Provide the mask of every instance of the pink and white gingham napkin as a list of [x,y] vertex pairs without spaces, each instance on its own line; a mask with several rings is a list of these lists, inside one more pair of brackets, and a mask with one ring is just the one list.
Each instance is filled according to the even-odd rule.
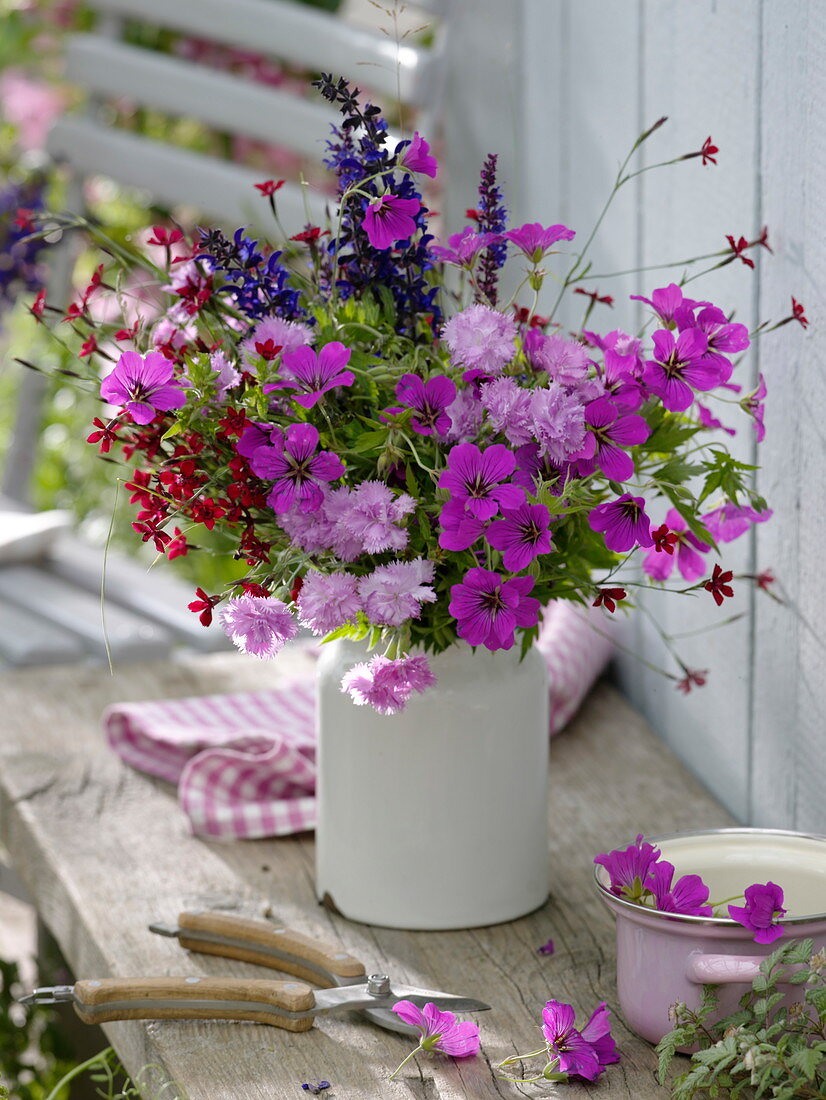
[[[127,764],[177,785],[179,801],[195,834],[226,838],[255,838],[286,835],[315,827],[315,677],[311,674],[270,691],[115,704],[103,714],[103,726],[110,745]],[[537,645],[547,662],[550,675],[550,735],[558,733],[575,712],[610,656],[612,645],[606,629],[607,616],[562,602],[549,606]]]

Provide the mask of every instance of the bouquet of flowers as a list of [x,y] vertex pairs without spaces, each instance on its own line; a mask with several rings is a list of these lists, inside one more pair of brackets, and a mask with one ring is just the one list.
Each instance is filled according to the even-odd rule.
[[[457,643],[495,650],[532,645],[545,604],[561,598],[613,610],[631,602],[616,573],[638,551],[650,582],[664,584],[677,567],[685,583],[677,591],[707,590],[719,606],[732,592],[732,575],[703,557],[771,514],[746,483],[752,467],[735,460],[713,432],[723,427],[704,402],[715,396],[738,405],[762,434],[763,384],[743,397],[732,378],[736,357],[748,348],[751,334],[716,304],[691,298],[674,282],[642,298],[652,315],[640,335],[587,328],[599,294],[574,285],[587,277],[586,246],[566,261],[576,232],[562,224],[508,226],[493,155],[483,165],[477,208],[468,211],[468,225],[439,246],[433,239],[419,181],[437,175],[437,162],[421,134],[392,145],[378,107],[362,104],[348,82],[322,75],[319,92],[341,108],[343,120],[330,141],[325,162],[338,179],[338,203],[329,228],[309,224],[291,236],[278,224],[278,180],[259,183],[287,246],[272,251],[239,230],[203,229],[192,247],[178,228],[155,226],[150,244],[161,251],[156,299],[123,328],[94,320],[89,301],[104,290],[121,291],[103,265],[65,316],[84,339],[81,358],[107,364],[86,374],[115,412],[96,420],[90,439],[106,454],[116,443],[136,467],[126,486],[138,510],[133,529],[169,559],[190,552],[196,527],[222,530],[249,571],[222,592],[198,590],[190,608],[208,625],[219,603],[223,628],[243,652],[272,658],[302,625],[321,637],[363,640],[373,655],[347,672],[341,686],[355,701],[389,715],[435,682],[427,657]],[[551,274],[560,283],[559,295],[584,293],[588,303],[581,331],[569,332],[536,311],[541,286]],[[515,295],[501,301],[498,280],[506,261],[524,268]],[[757,241],[731,240],[712,266],[743,260]],[[671,677],[687,690],[702,678],[684,666]],[[710,138],[701,150],[676,159],[712,158]],[[614,190],[632,178],[628,156]],[[32,309],[41,320],[48,308],[41,294]],[[631,153],[657,129],[662,120],[639,138]]]

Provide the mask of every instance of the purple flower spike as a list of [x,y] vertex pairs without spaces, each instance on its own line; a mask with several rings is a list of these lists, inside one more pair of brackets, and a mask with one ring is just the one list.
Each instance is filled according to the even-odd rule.
[[103,379],[100,389],[100,396],[111,404],[123,406],[137,424],[148,424],[153,420],[158,410],[167,411],[183,407],[187,403],[183,388],[173,380],[174,367],[172,362],[158,352],[150,352],[144,357],[133,351],[126,351],[120,357],[113,371]]
[[651,869],[660,856],[660,850],[644,840],[642,833],[636,837],[635,843],[624,849],[617,849],[594,858],[594,863],[605,867],[610,877],[610,892],[618,897],[625,897],[633,901],[639,901],[646,891],[645,885]]
[[293,424],[288,427],[282,445],[258,446],[250,460],[250,465],[256,476],[275,482],[267,500],[276,513],[288,512],[295,504],[303,512],[312,512],[320,506],[324,498],[322,483],[337,479],[344,474],[344,465],[335,453],[323,451],[316,453],[319,437],[318,431],[310,424]]
[[362,225],[373,248],[381,250],[388,249],[398,242],[408,240],[416,233],[417,226],[414,218],[421,208],[421,204],[418,199],[403,199],[389,192],[370,201],[365,212]]
[[687,915],[708,916],[713,915],[713,908],[708,903],[708,889],[699,875],[693,874],[683,876],[672,886],[675,867],[663,859],[652,866],[646,884],[654,895],[656,910]]
[[715,360],[707,355],[708,342],[705,334],[698,328],[691,328],[679,333],[677,338],[668,330],[659,330],[653,334],[654,359],[647,362],[643,374],[643,382],[660,397],[665,408],[674,411],[685,411],[694,401],[693,389],[708,391],[726,381],[727,377]]
[[514,632],[517,627],[530,628],[538,622],[540,601],[529,596],[534,584],[534,577],[515,577],[505,582],[499,574],[477,567],[469,570],[461,583],[451,586],[450,614],[456,618],[459,635],[471,646],[483,645],[489,650],[510,649],[514,643]]
[[546,506],[523,503],[517,509],[503,511],[503,518],[492,523],[487,529],[486,536],[489,545],[503,553],[503,563],[505,568],[513,573],[525,569],[537,556],[551,552],[551,538],[549,530],[550,515]]
[[433,1003],[426,1003],[422,1009],[408,1000],[399,1000],[391,1009],[406,1023],[419,1029],[422,1036],[420,1042],[421,1049],[430,1052],[437,1051],[455,1058],[471,1057],[478,1054],[480,1045],[478,1025],[471,1022],[459,1022],[452,1012],[439,1010]]
[[400,166],[411,172],[425,174],[435,179],[438,169],[438,163],[436,159],[430,152],[430,145],[416,130],[411,141],[401,143],[397,148],[398,162]]
[[283,388],[299,391],[292,396],[296,402],[306,409],[314,407],[326,392],[334,388],[353,385],[356,376],[350,371],[343,369],[349,361],[352,351],[337,341],[326,344],[318,353],[307,345],[282,353],[282,367],[286,376],[284,380],[263,386],[264,394]]
[[547,252],[557,243],[562,240],[569,241],[575,237],[575,232],[563,225],[558,224],[545,228],[539,223],[528,223],[516,229],[508,231],[503,236],[518,247],[532,263],[538,263]]
[[542,1031],[548,1046],[549,1055],[555,1056],[557,1060],[557,1068],[559,1072],[583,1078],[588,1081],[595,1081],[602,1071],[598,1055],[592,1044],[575,1027],[575,1013],[572,1006],[555,1000],[549,1000],[542,1011]]
[[770,881],[763,885],[755,884],[745,889],[745,907],[728,905],[729,916],[735,921],[754,932],[754,942],[761,944],[771,944],[783,935],[784,929],[777,923],[788,911],[783,907],[784,895],[782,888]]
[[501,484],[514,472],[516,460],[512,452],[502,444],[493,444],[483,451],[474,444],[464,443],[452,448],[448,456],[448,468],[441,475],[438,483],[440,487],[448,489],[453,500],[463,502],[466,510],[477,520],[491,519],[502,508],[517,508],[524,500],[524,493],[519,487],[511,484]]
[[450,431],[452,424],[451,419],[446,410],[456,398],[456,387],[450,379],[442,375],[435,376],[424,382],[418,375],[407,373],[400,378],[395,391],[397,396],[403,405],[416,410],[416,414],[411,420],[411,425],[418,434],[431,435],[434,431],[438,434],[444,436]]
[[604,533],[606,548],[619,553],[626,552],[636,546],[649,547],[653,545],[653,539],[651,533],[651,522],[645,511],[645,502],[643,498],[634,497],[628,492],[612,501],[604,503],[592,510],[588,518],[589,524],[593,530]]
[[620,411],[614,403],[606,398],[599,398],[585,406],[585,419],[590,428],[583,448],[576,456],[579,460],[577,468],[581,476],[588,476],[598,465],[607,478],[623,483],[634,475],[634,464],[632,459],[622,448],[642,443],[649,437],[651,430],[644,418],[638,415],[620,415]]

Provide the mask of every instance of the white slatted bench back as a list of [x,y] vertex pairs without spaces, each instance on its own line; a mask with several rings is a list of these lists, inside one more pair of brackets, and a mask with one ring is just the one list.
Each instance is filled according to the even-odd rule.
[[[381,100],[392,102],[400,92],[404,104],[424,109],[431,105],[436,87],[437,52],[396,44],[384,35],[349,25],[337,17],[285,0],[94,0],[93,6],[105,16],[99,33],[72,35],[66,48],[67,77],[98,101],[119,97],[175,117],[191,117],[226,134],[254,138],[318,160],[338,113],[321,99],[305,98],[167,54],[125,44],[111,34],[128,18],[267,56],[313,71],[331,71],[374,89]],[[164,205],[184,204],[226,224],[262,223],[272,230],[268,207],[258,197],[252,185],[262,179],[262,171],[190,151],[105,124],[93,108],[87,114],[60,118],[49,137],[49,151],[83,175],[100,174],[144,190]],[[289,229],[322,217],[324,202],[320,195],[290,182],[277,195],[282,224]]]

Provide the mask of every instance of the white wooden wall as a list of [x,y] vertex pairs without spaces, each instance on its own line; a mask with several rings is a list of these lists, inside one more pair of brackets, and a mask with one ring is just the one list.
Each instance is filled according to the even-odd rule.
[[[748,325],[789,312],[791,294],[805,303],[812,328],[805,332],[795,323],[766,338],[738,369],[738,381],[750,389],[762,370],[769,386],[766,441],[759,451],[758,487],[775,511],[774,519],[725,549],[724,564],[736,572],[774,569],[793,606],[780,607],[744,580],[736,584],[737,597],[718,613],[708,593],[696,598],[651,596],[645,604],[668,633],[686,632],[739,611],[746,614],[737,624],[680,640],[680,650],[690,667],[709,669],[708,686],[687,696],[630,658],[619,661],[622,684],[659,732],[739,818],[752,824],[826,832],[826,649],[824,581],[817,567],[824,558],[826,466],[824,347],[826,276],[826,27],[818,0],[454,0],[449,9],[448,157],[451,180],[445,211],[455,229],[473,198],[477,165],[486,151],[500,151],[515,225],[524,220],[563,221],[585,236],[598,213],[619,162],[639,132],[665,114],[670,120],[643,152],[647,163],[699,148],[709,133],[720,148],[719,165],[704,167],[696,160],[649,174],[628,188],[604,224],[593,270],[609,271],[674,260],[722,248],[726,234],[753,236],[766,222],[775,256],[761,255],[756,273],[736,262],[694,286]],[[653,273],[599,284],[618,299],[614,312],[599,306],[591,325],[604,331],[640,320],[626,295],[667,284],[671,278]],[[641,614],[629,627],[631,644],[652,663],[668,663],[659,638]],[[755,454],[751,427],[734,407],[731,423],[741,429],[731,447],[746,462]],[[571,310],[565,320],[577,325],[582,314]]]

